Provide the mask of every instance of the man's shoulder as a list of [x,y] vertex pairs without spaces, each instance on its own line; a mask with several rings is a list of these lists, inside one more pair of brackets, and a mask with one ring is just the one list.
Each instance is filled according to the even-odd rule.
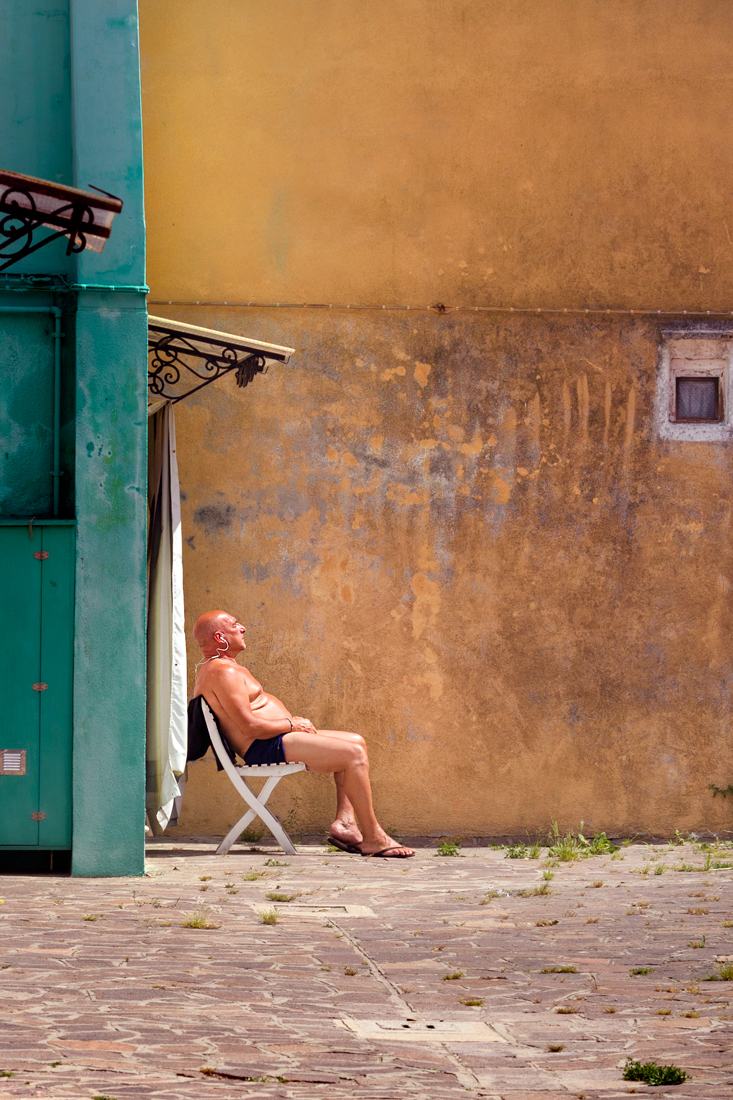
[[249,675],[248,671],[244,666],[227,661],[216,660],[211,662],[205,671],[206,678],[214,680],[224,680],[238,679],[242,677],[246,674]]

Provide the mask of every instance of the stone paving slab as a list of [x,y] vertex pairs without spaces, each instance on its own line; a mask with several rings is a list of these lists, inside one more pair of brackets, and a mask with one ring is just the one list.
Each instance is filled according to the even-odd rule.
[[[0,1100],[13,1097],[140,1100],[311,1100],[321,1096],[349,1100],[452,1100],[470,1095],[505,1100],[557,1100],[570,1097],[611,1098],[652,1091],[655,1096],[716,1099],[733,1096],[733,981],[705,981],[733,951],[733,850],[704,851],[699,846],[633,845],[616,854],[553,867],[552,881],[543,880],[544,861],[505,859],[505,851],[470,847],[460,858],[443,858],[424,848],[409,862],[370,861],[308,845],[289,858],[272,848],[214,856],[212,840],[161,839],[149,843],[146,878],[89,880],[44,876],[0,876],[0,1072]],[[679,1065],[692,1076],[681,1086],[652,1089],[621,1078],[626,1057]],[[193,913],[207,918],[210,928],[182,927]],[[262,913],[275,908],[277,924],[263,924]]]

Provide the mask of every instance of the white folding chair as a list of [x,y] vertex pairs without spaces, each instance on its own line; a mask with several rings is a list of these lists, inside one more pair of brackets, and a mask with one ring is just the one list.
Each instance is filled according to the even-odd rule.
[[[233,763],[223,744],[215,718],[206,701],[202,698],[201,705],[212,746],[217,757],[235,788],[251,809],[234,825],[216,850],[216,854],[225,854],[255,817],[259,817],[279,842],[284,852],[290,855],[298,854],[290,839],[277,818],[266,807],[267,800],[278,783],[284,776],[305,770],[305,763],[290,763],[266,765],[237,766]],[[258,777],[268,777],[259,795],[255,794],[247,782],[245,776]]]

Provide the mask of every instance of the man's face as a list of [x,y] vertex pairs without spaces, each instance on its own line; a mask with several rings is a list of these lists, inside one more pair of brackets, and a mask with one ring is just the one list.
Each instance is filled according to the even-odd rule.
[[233,655],[245,649],[244,635],[246,634],[246,628],[243,624],[239,623],[235,617],[230,615],[226,617],[219,629],[215,633],[215,639],[218,645],[223,647],[224,643],[228,643],[229,648],[227,652]]

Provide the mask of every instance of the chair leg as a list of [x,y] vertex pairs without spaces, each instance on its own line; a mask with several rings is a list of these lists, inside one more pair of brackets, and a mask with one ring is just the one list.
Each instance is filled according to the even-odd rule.
[[249,824],[257,815],[254,810],[250,809],[232,828],[222,841],[217,849],[215,854],[220,855],[226,854],[234,843]]
[[230,831],[219,846],[216,854],[225,854],[253,818],[257,815],[273,834],[286,854],[297,855],[297,851],[275,816],[264,805],[274,789],[284,776],[269,776],[258,798],[242,776],[237,776],[237,786],[241,785],[240,793],[251,809]]

